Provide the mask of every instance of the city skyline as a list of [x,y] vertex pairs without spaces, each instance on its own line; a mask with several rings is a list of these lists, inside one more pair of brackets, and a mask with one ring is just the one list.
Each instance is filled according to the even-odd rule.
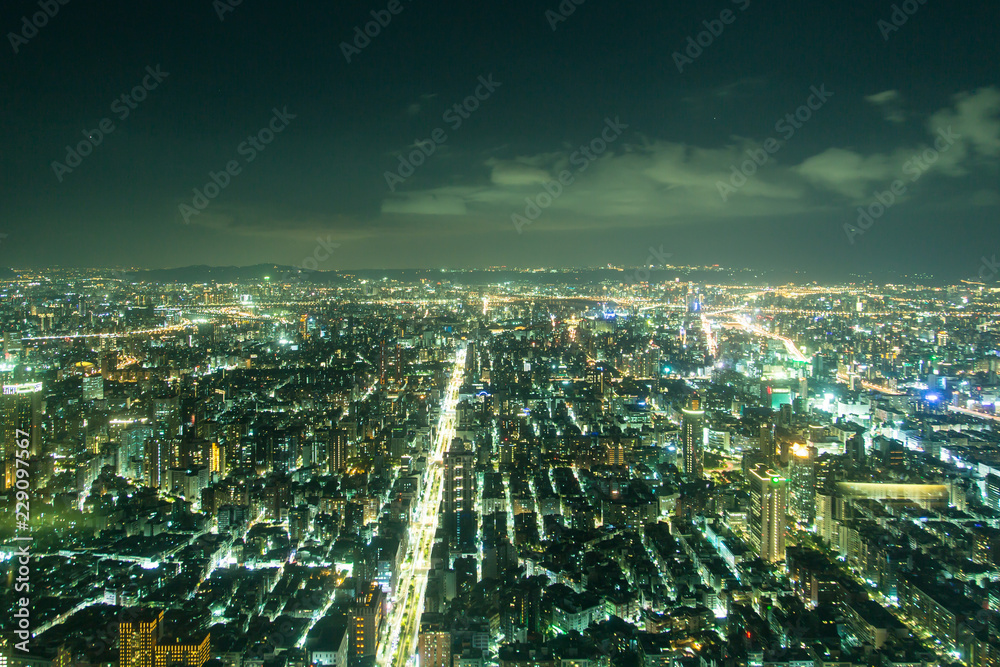
[[0,667],[1000,667],[1000,1],[646,0],[368,0],[349,2],[7,0],[0,19],[0,598]]
[[[334,281],[226,275],[207,280],[67,269],[0,277],[0,498],[0,602],[15,611],[0,618],[0,658],[9,667],[245,667],[252,665],[295,667],[531,667],[578,663],[587,667],[688,666],[697,661],[784,667],[993,667],[999,659],[1000,595],[1000,288],[972,282],[944,287],[912,284],[764,285],[744,281],[706,280],[677,267],[686,279],[647,278],[642,270],[567,271],[401,272],[375,279],[347,272]],[[724,270],[701,267],[709,278],[732,278]]]

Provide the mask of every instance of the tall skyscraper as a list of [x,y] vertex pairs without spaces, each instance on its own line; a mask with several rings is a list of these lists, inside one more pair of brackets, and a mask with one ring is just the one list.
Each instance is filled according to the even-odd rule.
[[179,397],[175,395],[165,395],[167,396],[154,397],[152,401],[152,417],[155,423],[163,429],[168,437],[172,437],[179,435],[180,417]]
[[987,474],[985,482],[985,489],[986,503],[991,509],[1000,510],[1000,477],[992,474]]
[[167,471],[170,466],[169,461],[169,448],[167,443],[157,437],[145,442],[145,454],[143,464],[144,477],[148,487],[160,489],[166,484]]
[[788,468],[788,475],[790,487],[789,513],[800,522],[810,524],[815,516],[816,502],[817,470],[816,462],[818,455],[816,447],[797,444],[792,448]]
[[689,402],[688,406],[682,410],[681,447],[683,462],[683,473],[691,479],[700,479],[703,475],[703,461],[704,455],[703,451],[704,431],[704,411],[700,409],[700,399],[694,396]]
[[120,470],[120,475],[135,480],[141,480],[145,478],[145,472],[146,444],[153,439],[154,430],[151,426],[141,423],[132,423],[124,430],[121,436],[122,444]]
[[2,445],[3,479],[3,489],[11,488],[15,480],[15,458],[19,440],[27,439],[29,453],[33,456],[39,455],[41,446],[40,426],[42,383],[4,384],[0,398],[0,443]]
[[[471,538],[468,519],[475,512],[475,493],[476,489],[475,456],[466,446],[463,440],[456,438],[444,456],[444,483],[443,506],[446,527],[451,542],[456,545]],[[473,517],[471,529],[475,530],[475,522]]]
[[474,466],[476,458],[461,439],[456,438],[444,456],[444,511],[449,512],[469,511],[474,509],[476,479]]
[[787,499],[787,480],[779,473],[759,463],[749,474],[750,492],[750,506],[747,518],[751,544],[758,552],[762,560],[769,562],[783,561],[785,557],[785,542]]
[[774,423],[769,422],[760,426],[759,441],[760,452],[769,463],[776,465],[780,458],[780,453],[775,435]]
[[349,455],[349,435],[347,429],[335,429],[329,432],[328,449],[328,469],[331,474],[336,474],[344,472],[347,467],[347,462]]

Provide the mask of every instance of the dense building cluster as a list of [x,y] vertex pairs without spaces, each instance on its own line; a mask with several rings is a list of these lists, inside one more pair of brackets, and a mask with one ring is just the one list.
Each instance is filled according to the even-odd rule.
[[631,282],[611,272],[420,272],[377,279],[344,273],[324,282],[285,274],[228,282],[78,271],[28,275],[0,284],[0,319],[4,349],[0,410],[4,503],[0,550],[0,607],[28,611],[0,619],[0,667],[205,667],[399,666],[498,667],[907,667],[1000,665],[1000,419],[995,408],[1000,392],[1000,293],[984,286],[726,286],[722,270],[699,279],[680,266],[670,280]]

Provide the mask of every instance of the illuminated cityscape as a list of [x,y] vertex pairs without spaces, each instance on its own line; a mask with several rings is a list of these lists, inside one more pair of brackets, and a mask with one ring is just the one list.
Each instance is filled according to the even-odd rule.
[[2,417],[6,495],[30,504],[30,523],[5,519],[2,558],[6,607],[15,609],[22,540],[30,537],[30,636],[19,638],[17,616],[4,619],[6,664],[220,665],[462,665],[993,665],[1000,587],[1000,432],[997,427],[1000,289],[971,283],[948,287],[889,285],[730,285],[690,279],[699,269],[673,266],[674,279],[639,284],[584,270],[524,271],[498,281],[492,271],[402,272],[379,279],[339,273],[334,281],[163,282],[132,273],[61,269],[0,284],[4,337]]
[[268,2],[257,0],[11,0],[0,4],[0,135],[0,667],[1000,667],[1000,1],[602,0],[399,0]]

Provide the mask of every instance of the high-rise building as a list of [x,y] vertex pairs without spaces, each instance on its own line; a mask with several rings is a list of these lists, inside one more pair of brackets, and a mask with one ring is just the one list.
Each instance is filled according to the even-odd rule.
[[815,519],[816,535],[827,545],[831,544],[834,538],[834,527],[835,523],[834,510],[836,499],[832,494],[825,493],[817,493],[815,501],[816,515]]
[[145,453],[143,467],[146,484],[152,488],[162,488],[166,483],[167,471],[170,467],[169,444],[159,438],[154,438],[147,441],[145,445]]
[[183,641],[179,638],[164,639],[164,612],[158,610],[142,609],[137,610],[133,618],[119,622],[119,667],[200,667],[210,658],[209,649],[210,636],[206,633],[200,640]]
[[122,447],[120,451],[119,474],[124,477],[136,480],[144,480],[144,463],[147,443],[153,438],[154,431],[152,427],[146,424],[138,423],[132,423],[127,426],[121,435]]
[[352,655],[356,658],[363,658],[376,655],[378,636],[381,631],[385,613],[385,600],[382,588],[376,583],[372,582],[357,598],[353,617],[352,630]]
[[218,442],[214,440],[205,440],[201,442],[202,449],[201,456],[201,465],[205,466],[209,473],[217,475],[220,478],[225,478],[227,471],[227,463],[224,447]]
[[1000,477],[992,474],[987,474],[985,482],[986,499],[986,503],[992,510],[1000,510]]
[[859,464],[864,464],[866,459],[866,452],[864,439],[861,433],[857,433],[849,438],[845,444],[845,452],[850,459]]
[[763,560],[769,562],[783,561],[785,557],[785,546],[787,495],[787,480],[779,473],[760,464],[749,472],[750,494],[750,504],[747,520],[750,536],[751,546],[756,549]]
[[163,611],[147,609],[138,610],[135,619],[119,622],[119,667],[153,667],[155,660],[155,647],[162,636],[162,623],[164,615]]
[[4,356],[6,361],[17,361],[23,352],[23,346],[21,338],[17,333],[9,332],[4,332]]
[[791,426],[793,422],[793,406],[789,403],[780,404],[778,415],[778,425],[782,427],[787,428]]
[[418,644],[418,651],[421,665],[425,667],[452,667],[452,638],[451,633],[443,622],[440,614],[432,613],[424,613],[421,617]]
[[451,544],[456,545],[471,542],[475,533],[475,502],[477,483],[475,468],[475,455],[468,448],[464,440],[456,437],[444,457],[444,482],[443,507],[445,526]]
[[625,450],[621,441],[613,441],[605,444],[607,456],[607,464],[611,466],[621,466],[625,465]]
[[327,444],[327,459],[328,471],[332,474],[338,474],[344,472],[347,467],[349,441],[348,432],[344,429],[334,429],[329,432]]
[[152,398],[152,417],[155,423],[163,429],[168,437],[172,437],[179,434],[180,419],[180,408],[178,396],[161,396]]
[[769,422],[760,426],[759,439],[759,448],[761,453],[769,463],[776,464],[780,458],[780,453],[775,435],[775,429],[773,424]]
[[210,658],[210,637],[207,632],[200,640],[192,640],[184,641],[179,638],[159,644],[155,647],[155,661],[153,667],[200,667]]
[[100,400],[104,398],[104,378],[100,375],[96,374],[82,377],[82,397],[84,401],[96,400]]
[[900,468],[905,466],[905,449],[902,443],[891,439],[883,438],[878,441],[878,446],[881,457],[881,462],[883,466],[891,468]]
[[476,487],[475,458],[473,454],[461,439],[456,438],[444,456],[444,511],[450,513],[474,510],[475,492]]
[[20,448],[17,442],[27,440],[29,454],[33,456],[39,455],[41,446],[40,421],[41,411],[42,383],[4,384],[0,398],[0,444],[2,446],[3,478],[3,489],[12,488],[15,480],[15,452]]
[[796,444],[792,449],[788,467],[789,489],[789,513],[800,522],[807,524],[811,523],[815,515],[816,503],[817,468],[816,463],[818,453],[815,447]]
[[703,465],[704,455],[703,451],[704,437],[704,411],[700,409],[700,400],[694,396],[689,402],[688,406],[682,410],[681,449],[683,464],[683,471],[688,478],[699,479],[703,476]]

